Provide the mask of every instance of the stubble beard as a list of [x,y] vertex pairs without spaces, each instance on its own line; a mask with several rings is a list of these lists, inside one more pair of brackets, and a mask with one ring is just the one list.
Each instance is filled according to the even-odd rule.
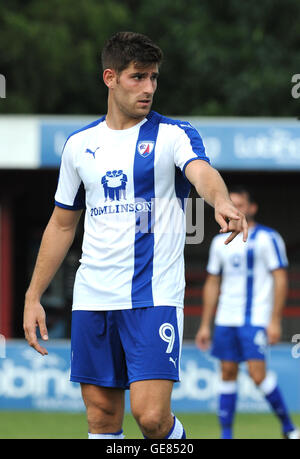
[[140,109],[136,107],[132,106],[128,107],[129,106],[119,105],[119,109],[121,110],[123,114],[130,118],[135,119],[142,119],[146,117],[149,113],[151,111],[152,103],[152,101],[148,108],[142,109]]

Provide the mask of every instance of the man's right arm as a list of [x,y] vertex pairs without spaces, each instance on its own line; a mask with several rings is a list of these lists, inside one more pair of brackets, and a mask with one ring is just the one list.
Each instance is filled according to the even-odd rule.
[[77,225],[81,216],[82,210],[76,211],[64,209],[56,206],[44,232],[31,281],[25,297],[24,318],[23,326],[26,338],[29,344],[38,352],[43,355],[47,355],[47,350],[39,345],[36,334],[36,328],[38,325],[43,341],[48,339],[44,310],[40,303],[41,298],[60,266],[73,242]]
[[203,351],[207,350],[210,346],[211,339],[210,328],[211,322],[215,312],[217,305],[220,291],[221,275],[216,275],[209,274],[205,282],[203,289],[203,310],[201,324],[195,338],[196,345]]

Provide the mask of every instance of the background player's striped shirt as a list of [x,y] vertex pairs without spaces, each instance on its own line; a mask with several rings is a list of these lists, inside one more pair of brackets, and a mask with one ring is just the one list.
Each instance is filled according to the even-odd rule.
[[113,130],[108,127],[104,117],[70,136],[65,145],[62,157],[58,187],[55,197],[55,205],[72,210],[86,208],[85,227],[80,268],[77,273],[74,288],[73,309],[102,310],[125,309],[154,306],[172,306],[183,307],[185,281],[183,251],[185,240],[185,218],[183,200],[189,195],[190,185],[185,176],[186,164],[197,159],[208,161],[202,140],[197,131],[187,122],[169,119],[152,111],[142,122],[126,130]]
[[247,243],[242,242],[242,234],[238,235],[229,245],[223,245],[227,235],[216,235],[211,244],[207,269],[208,273],[215,275],[222,275],[221,289],[215,323],[224,326],[241,326],[247,324],[266,327],[269,322],[273,306],[273,283],[272,270],[288,267],[288,263],[284,241],[280,235],[273,229],[258,224],[250,228]]

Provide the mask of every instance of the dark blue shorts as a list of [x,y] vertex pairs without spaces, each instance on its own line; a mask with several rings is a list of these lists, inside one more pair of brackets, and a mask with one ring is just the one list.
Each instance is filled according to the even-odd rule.
[[71,381],[92,384],[104,387],[111,387],[127,389],[132,382],[141,380],[160,379],[179,381],[179,372],[183,324],[183,312],[182,308],[167,306],[110,311],[88,311],[76,310],[72,312],[71,353]]
[[247,325],[238,327],[222,326],[215,326],[211,354],[221,360],[239,362],[251,360],[265,360],[265,355],[267,347],[267,337],[265,328]]

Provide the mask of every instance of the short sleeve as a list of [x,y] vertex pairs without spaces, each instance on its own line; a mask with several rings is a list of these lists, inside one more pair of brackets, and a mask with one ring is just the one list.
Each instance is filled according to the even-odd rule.
[[175,143],[174,152],[174,161],[176,166],[180,168],[183,174],[185,175],[185,169],[188,163],[194,160],[204,160],[210,163],[210,161],[205,152],[205,148],[201,137],[197,130],[188,122],[181,122],[177,126],[178,132],[178,136]]
[[265,236],[267,236],[263,242],[263,247],[262,249],[266,265],[270,271],[281,268],[285,268],[288,267],[288,261],[287,257],[285,244],[280,234],[275,231],[268,231]]
[[212,242],[209,251],[209,257],[207,267],[207,271],[209,274],[216,275],[220,275],[222,271],[222,261],[220,251],[218,248],[219,246],[217,238],[215,237]]
[[72,138],[69,138],[64,147],[62,155],[58,184],[55,196],[55,204],[56,206],[71,210],[79,210],[85,208],[85,191],[83,183],[80,178],[74,164],[74,153],[72,147]]

